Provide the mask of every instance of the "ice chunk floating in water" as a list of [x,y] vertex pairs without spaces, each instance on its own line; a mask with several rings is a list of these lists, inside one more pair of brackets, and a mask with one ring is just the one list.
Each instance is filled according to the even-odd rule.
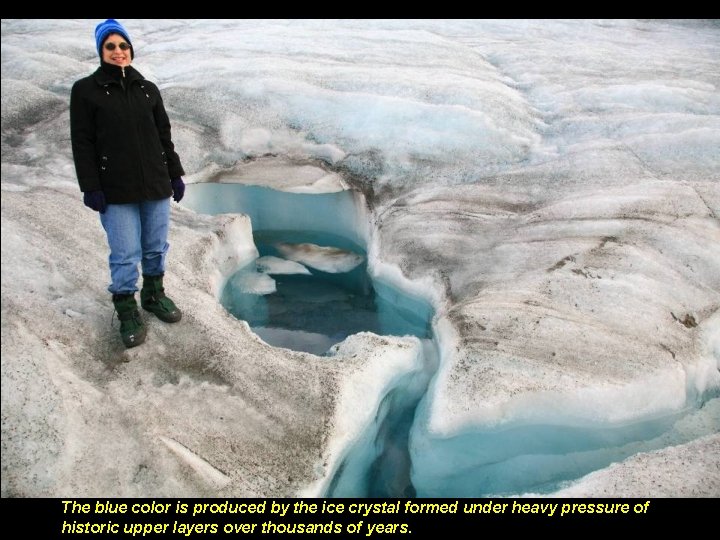
[[432,308],[425,300],[411,296],[387,284],[374,281],[367,272],[367,259],[353,195],[351,191],[317,194],[288,193],[257,186],[207,183],[188,185],[187,204],[197,211],[210,214],[227,213],[244,213],[250,216],[259,258],[236,272],[228,281],[222,293],[221,302],[234,316],[246,321],[261,338],[271,345],[320,354],[326,353],[331,346],[358,332],[367,331],[382,335],[413,335],[422,338],[429,337]]
[[310,243],[293,244],[281,242],[275,246],[288,260],[300,262],[315,269],[330,273],[341,273],[348,272],[355,268],[363,262],[363,257],[360,255],[351,251],[334,247],[320,246]]
[[261,257],[256,260],[256,267],[258,271],[270,274],[303,274],[310,275],[310,271],[303,265],[292,261],[288,261],[279,257],[265,256],[266,257]]

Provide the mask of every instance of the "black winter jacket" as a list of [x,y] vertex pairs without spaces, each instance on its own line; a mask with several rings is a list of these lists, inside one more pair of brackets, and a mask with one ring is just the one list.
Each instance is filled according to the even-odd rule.
[[171,126],[159,91],[156,85],[144,79],[140,73],[130,66],[124,68],[124,78],[120,67],[104,63],[93,74],[77,81],[72,87],[70,107],[71,140],[76,172],[81,191],[103,190],[108,203],[119,204],[162,199],[172,195],[170,179],[185,175],[171,138]]

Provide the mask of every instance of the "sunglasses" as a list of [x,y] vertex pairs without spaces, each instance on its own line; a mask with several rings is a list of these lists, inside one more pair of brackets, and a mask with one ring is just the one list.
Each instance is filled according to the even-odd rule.
[[[119,50],[125,51],[131,48],[131,47],[128,43],[124,42],[120,42],[117,46],[121,49]],[[104,45],[105,50],[111,51],[115,50],[116,46],[116,44],[111,42],[109,42]]]

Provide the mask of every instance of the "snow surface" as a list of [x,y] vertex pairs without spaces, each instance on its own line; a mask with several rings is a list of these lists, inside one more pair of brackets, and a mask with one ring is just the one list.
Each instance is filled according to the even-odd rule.
[[[474,430],[551,420],[569,425],[609,425],[704,405],[705,435],[649,453],[642,453],[580,479],[557,494],[579,496],[719,496],[717,398],[720,358],[720,27],[713,21],[541,21],[123,20],[136,48],[135,67],[160,86],[173,124],[173,137],[191,182],[242,181],[296,191],[333,191],[349,185],[365,193],[367,218],[357,236],[368,239],[368,267],[373,275],[432,301],[436,309],[434,328],[441,356],[438,372],[416,418],[410,453]],[[97,67],[93,33],[97,20],[2,20],[2,496],[291,496],[320,493],[351,442],[364,431],[384,391],[401,370],[419,369],[417,340],[363,335],[352,337],[330,359],[268,346],[217,303],[227,278],[257,257],[248,219],[238,213],[207,217],[173,204],[166,288],[185,313],[182,322],[171,326],[150,317],[147,343],[125,351],[112,323],[105,237],[96,214],[82,205],[70,152],[68,107],[71,84]]]

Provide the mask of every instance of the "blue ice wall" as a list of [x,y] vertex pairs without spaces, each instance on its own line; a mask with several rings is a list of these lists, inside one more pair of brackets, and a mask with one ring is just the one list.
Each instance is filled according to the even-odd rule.
[[366,227],[358,213],[353,193],[349,191],[330,193],[312,194],[283,192],[260,186],[251,186],[239,184],[201,183],[188,185],[183,203],[197,212],[214,215],[224,213],[243,213],[250,217],[254,233],[261,231],[306,231],[327,232],[351,241],[363,247],[365,242],[362,232]]

